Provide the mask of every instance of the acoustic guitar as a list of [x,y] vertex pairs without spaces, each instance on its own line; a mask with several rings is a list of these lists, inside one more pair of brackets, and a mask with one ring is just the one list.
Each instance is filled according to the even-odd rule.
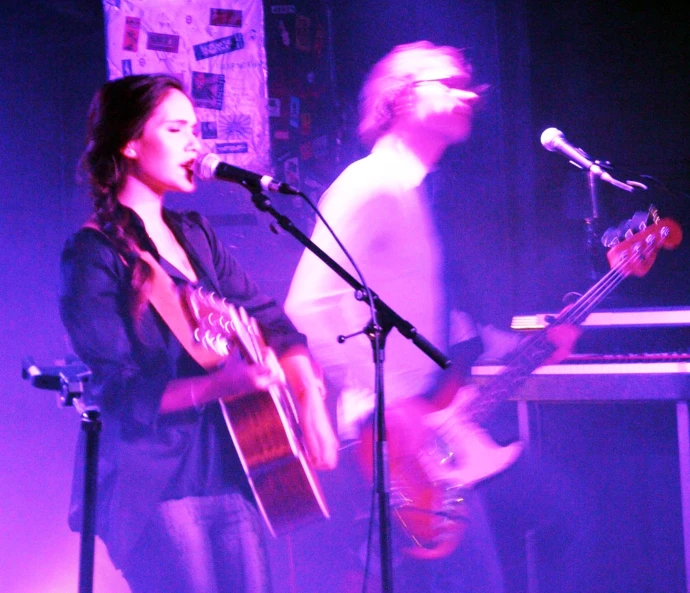
[[187,290],[183,300],[194,328],[194,337],[222,361],[223,357],[239,355],[249,363],[277,369],[284,380],[267,391],[219,400],[226,423],[263,519],[273,535],[280,535],[304,524],[329,517],[329,512],[317,476],[307,457],[293,397],[286,384],[278,362],[273,352],[267,349],[256,320],[250,317],[243,308],[238,308],[211,292],[197,288]]

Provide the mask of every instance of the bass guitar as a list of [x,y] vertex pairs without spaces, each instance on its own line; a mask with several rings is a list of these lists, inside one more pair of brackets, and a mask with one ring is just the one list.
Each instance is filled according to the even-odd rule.
[[[450,554],[460,543],[467,521],[463,498],[465,491],[479,482],[504,470],[514,462],[522,451],[522,443],[516,442],[503,447],[496,444],[480,424],[493,410],[497,403],[508,398],[526,377],[549,358],[555,349],[548,337],[549,329],[558,326],[579,326],[590,312],[628,276],[644,276],[652,266],[659,250],[676,248],[682,238],[681,228],[673,219],[659,219],[656,209],[651,207],[651,224],[645,214],[643,223],[636,219],[636,232],[628,228],[624,238],[613,240],[607,255],[611,268],[607,274],[552,321],[550,327],[523,340],[512,354],[503,371],[486,384],[467,386],[459,389],[452,400],[445,408],[437,409],[419,398],[412,398],[393,404],[386,409],[392,515],[411,542],[404,552],[414,557],[424,559],[440,558]],[[361,442],[360,457],[366,472],[371,475],[372,432],[364,431]]]

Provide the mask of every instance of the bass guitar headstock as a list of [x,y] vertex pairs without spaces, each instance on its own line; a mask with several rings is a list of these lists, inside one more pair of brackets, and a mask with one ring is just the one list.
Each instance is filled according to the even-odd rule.
[[668,218],[660,218],[657,209],[650,205],[649,212],[636,212],[632,218],[613,228],[607,230],[602,236],[603,245],[610,248],[607,254],[608,261],[612,269],[616,269],[624,276],[633,275],[641,278],[650,270],[656,259],[657,255],[661,249],[674,249],[679,245],[682,239],[682,230],[680,226],[675,220]]

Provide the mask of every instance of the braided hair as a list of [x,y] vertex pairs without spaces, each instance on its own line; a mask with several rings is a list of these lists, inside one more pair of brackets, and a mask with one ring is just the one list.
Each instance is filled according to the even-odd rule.
[[132,275],[130,308],[135,319],[139,319],[147,300],[147,283],[152,273],[151,267],[138,256],[142,248],[141,239],[135,231],[130,211],[120,205],[118,198],[125,185],[130,166],[129,161],[121,152],[130,141],[141,137],[146,123],[154,111],[171,90],[185,92],[181,82],[173,76],[162,74],[128,76],[108,82],[97,91],[89,107],[87,129],[87,146],[80,160],[80,168],[89,184],[96,225],[107,235],[119,253],[129,265]]

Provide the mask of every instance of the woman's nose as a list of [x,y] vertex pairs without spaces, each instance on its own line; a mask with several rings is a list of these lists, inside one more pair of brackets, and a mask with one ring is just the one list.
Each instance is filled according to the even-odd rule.
[[200,140],[197,134],[193,133],[192,132],[190,139],[189,148],[195,150],[196,152],[200,152],[202,145]]

